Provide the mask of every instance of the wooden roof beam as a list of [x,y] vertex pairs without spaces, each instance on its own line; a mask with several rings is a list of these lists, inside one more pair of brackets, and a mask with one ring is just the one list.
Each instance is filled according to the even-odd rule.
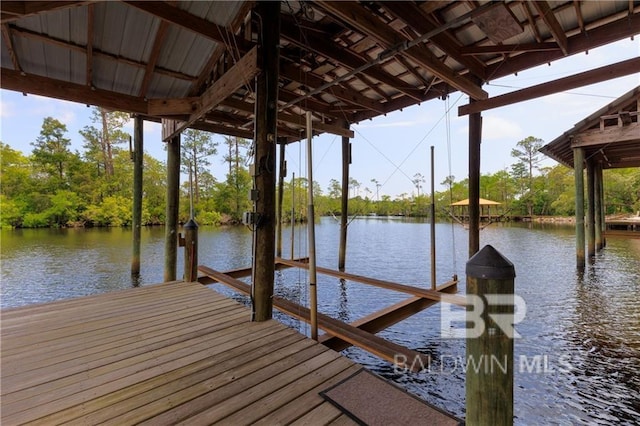
[[87,8],[87,35],[86,58],[86,85],[90,87],[93,85],[93,52],[94,30],[94,5],[90,4]]
[[[636,142],[640,143],[640,125],[637,121],[626,126],[619,127],[613,126],[608,127],[603,130],[597,129],[586,130],[575,135],[571,143],[571,148],[587,147],[605,145],[609,148],[621,143]],[[637,151],[640,152],[640,144]]]
[[[568,38],[569,53],[570,55],[593,49],[628,37],[632,37],[640,33],[640,14],[634,14],[609,23],[593,29],[585,33],[580,33]],[[565,57],[561,51],[547,51],[545,52],[531,52],[526,55],[518,55],[511,58],[505,62],[500,62],[490,65],[487,70],[492,79],[496,79],[508,75]]]
[[1,23],[5,23],[39,13],[67,8],[75,6],[80,6],[91,2],[88,1],[2,1],[1,10]]
[[[331,61],[339,64],[349,69],[355,69],[361,67],[369,62],[357,55],[344,49],[337,49],[323,37],[317,35],[311,32],[302,33],[300,29],[296,24],[283,16],[281,23],[281,36],[289,42],[303,49],[308,50],[325,57]],[[421,100],[421,91],[415,88],[409,87],[408,83],[400,79],[389,74],[378,66],[372,66],[361,73],[390,86],[417,101]]]
[[[355,90],[346,87],[342,85],[336,85],[327,90],[328,92],[337,98],[347,103],[358,105],[365,108],[373,110],[381,114],[385,113],[384,109],[379,103],[364,96]],[[313,88],[319,87],[328,82],[311,72],[305,72],[295,65],[288,63],[280,63],[280,76]]]
[[179,122],[172,131],[163,135],[163,140],[167,141],[189,127],[193,123],[201,118],[209,111],[214,108],[240,88],[251,81],[256,74],[260,71],[257,64],[257,47],[254,47],[251,51],[244,56],[230,69],[201,95],[197,103],[197,108],[190,115],[189,120]]
[[11,34],[11,30],[7,24],[1,24],[1,29],[3,37],[5,41],[5,44],[13,65],[14,69],[18,71],[23,71],[20,65],[15,51]]
[[599,68],[534,86],[491,98],[460,106],[458,112],[459,116],[475,113],[528,100],[533,99],[551,94],[605,81],[615,78],[637,73],[640,68],[640,56],[614,64],[605,66]]
[[536,21],[533,15],[529,6],[529,2],[524,0],[521,4],[527,18],[528,22],[535,37],[538,43],[542,43],[543,40],[538,29],[536,25]]
[[[28,30],[15,27],[10,25],[11,32],[17,36],[38,40],[82,53],[87,53],[87,47],[63,40],[55,38]],[[92,56],[101,57],[118,62],[133,66],[139,68],[146,68],[146,64],[128,58],[104,52],[92,47]],[[182,80],[193,81],[196,77],[166,69],[157,67],[155,70],[156,73]]]
[[526,43],[511,45],[506,45],[502,44],[498,45],[476,46],[464,46],[459,48],[460,55],[474,55],[497,54],[506,54],[526,52],[534,52],[539,51],[544,52],[561,50],[557,43],[549,42],[551,43]]
[[[399,1],[395,2],[379,2],[388,12],[402,21],[419,34],[424,34],[434,30],[439,26],[439,23],[428,14],[423,12],[421,8],[412,2],[406,1]],[[461,44],[457,39],[446,32],[442,32],[432,37],[429,41],[435,45],[453,59],[468,68],[470,72],[481,79],[485,79],[485,72],[483,63],[475,58],[470,58],[466,57],[460,53]]]
[[165,21],[161,21],[155,36],[153,46],[149,58],[147,62],[143,79],[139,92],[139,96],[146,97],[149,85],[151,81],[158,59],[160,55],[162,46],[168,29],[169,23]]
[[238,47],[242,53],[249,51],[253,46],[242,38],[237,36],[230,30],[207,20],[191,14],[184,10],[161,1],[139,1],[123,0],[124,3],[148,13],[170,23],[210,39],[224,46],[228,43]]
[[[358,31],[375,39],[387,49],[407,42],[407,39],[374,16],[365,8],[356,3],[346,2],[323,1],[319,3],[323,9],[347,23]],[[488,95],[480,86],[461,76],[439,61],[437,57],[427,48],[416,45],[405,50],[401,53],[409,57],[418,64],[422,66],[447,83],[475,99],[486,99]]]
[[[152,116],[162,117],[179,116],[173,118],[180,119],[184,119],[183,115],[189,115],[197,107],[199,98],[197,97],[189,97],[191,98],[173,99],[150,99],[148,102],[148,114]],[[352,138],[354,137],[353,131],[335,125],[314,121],[313,124],[315,130]],[[254,114],[254,108],[253,104],[230,97],[221,102],[219,105],[252,115]],[[306,117],[299,115],[280,112],[277,118],[279,122],[296,125],[302,128],[306,127]],[[207,118],[209,113],[206,113],[205,118]]]
[[565,56],[569,55],[568,41],[564,30],[556,18],[554,13],[547,1],[542,0],[532,2],[553,36],[555,40]]
[[0,68],[0,88],[10,90],[80,103],[88,105],[95,105],[115,110],[141,114],[147,114],[147,102],[142,98],[100,89],[93,89],[83,84],[78,84],[30,74],[24,75],[19,71],[10,70],[6,68]]

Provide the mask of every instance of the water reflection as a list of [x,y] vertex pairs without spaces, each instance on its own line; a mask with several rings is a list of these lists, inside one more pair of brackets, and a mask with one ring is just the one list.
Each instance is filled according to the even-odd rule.
[[[494,225],[481,231],[481,245],[491,244],[513,262],[516,268],[516,292],[527,302],[527,316],[517,329],[523,337],[515,342],[515,360],[546,356],[548,368],[541,372],[518,371],[515,377],[515,411],[517,424],[637,424],[640,413],[640,240],[609,239],[605,250],[597,254],[595,264],[588,266],[583,273],[576,273],[574,228],[554,225]],[[131,233],[126,230],[2,230],[2,308],[162,282],[164,235],[163,228],[146,228],[142,234],[141,275],[134,280],[130,273]],[[416,374],[397,371],[388,363],[356,348],[349,348],[343,353],[374,371],[396,382],[409,391],[459,416],[464,416],[464,373],[459,360],[465,356],[465,341],[440,338],[440,314],[437,308],[430,308],[381,332],[381,336],[432,356],[431,370]],[[357,219],[350,225],[347,272],[429,288],[429,224],[404,220]],[[318,274],[319,311],[350,323],[407,297],[402,294]],[[251,265],[251,233],[243,228],[224,229],[201,227],[199,261],[219,271]],[[454,273],[462,277],[458,288],[463,293],[468,234],[462,227],[437,224],[438,284],[447,281]],[[276,272],[275,294],[306,306],[308,296],[308,278],[304,270],[289,269]],[[316,230],[318,265],[336,269],[340,227],[330,219],[321,221]],[[308,326],[277,312],[276,318],[304,333],[309,333]],[[211,285],[215,289],[248,306],[249,298],[235,293],[220,285]],[[296,249],[305,252],[304,232],[297,232]],[[178,276],[182,275],[182,254],[179,250]],[[291,244],[285,239],[282,252],[289,253]]]

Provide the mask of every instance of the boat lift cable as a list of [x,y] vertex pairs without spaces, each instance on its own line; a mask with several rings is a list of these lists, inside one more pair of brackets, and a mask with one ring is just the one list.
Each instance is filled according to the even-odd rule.
[[[449,204],[453,204],[452,177],[452,160],[451,137],[450,112],[451,108],[449,100],[449,95],[445,99],[446,130],[447,149],[448,161],[449,192]],[[456,249],[455,240],[455,226],[452,220],[451,225],[452,258],[453,262],[453,273],[457,275]],[[455,218],[450,210],[449,212],[450,215]]]

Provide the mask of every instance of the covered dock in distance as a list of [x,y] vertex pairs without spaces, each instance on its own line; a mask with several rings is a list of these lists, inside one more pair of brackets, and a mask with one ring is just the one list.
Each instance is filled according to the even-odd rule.
[[[482,111],[638,72],[639,56],[543,84],[492,98],[483,87],[484,83],[640,34],[640,1],[502,1],[311,2],[301,1],[272,2],[124,1],[67,1],[51,2],[3,1],[0,5],[2,30],[0,88],[130,112],[135,118],[134,141],[133,257],[132,272],[139,271],[142,188],[144,140],[142,127],[145,120],[163,123],[163,140],[167,145],[167,197],[164,281],[176,280],[181,132],[188,128],[253,139],[254,233],[252,296],[254,320],[269,323],[272,316],[278,228],[276,177],[280,187],[286,173],[283,160],[277,168],[277,157],[284,158],[286,144],[322,133],[334,133],[342,138],[342,196],[339,269],[345,269],[350,151],[351,125],[459,91],[469,96],[469,104],[459,108],[459,115],[469,115],[469,256],[480,250],[480,158]],[[34,329],[23,356],[37,356],[38,339],[46,339]],[[153,302],[139,304],[142,311],[152,309]]]
[[[557,138],[543,147],[540,151],[575,171],[576,205],[576,255],[578,267],[585,267],[585,231],[587,254],[590,259],[606,244],[605,237],[606,226],[605,215],[603,169],[640,167],[640,85],[623,95],[609,104],[590,115]],[[585,202],[585,182],[584,171],[586,167],[586,176],[587,209],[585,218],[584,206]]]

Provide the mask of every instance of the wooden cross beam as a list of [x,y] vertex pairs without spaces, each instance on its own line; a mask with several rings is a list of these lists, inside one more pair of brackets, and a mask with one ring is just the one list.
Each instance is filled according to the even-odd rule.
[[163,140],[168,141],[187,128],[193,123],[204,116],[207,112],[214,108],[240,88],[251,81],[260,70],[257,65],[257,47],[254,47],[208,89],[201,95],[195,104],[196,108],[190,115],[188,121],[181,121],[171,129],[172,131],[163,134]]

